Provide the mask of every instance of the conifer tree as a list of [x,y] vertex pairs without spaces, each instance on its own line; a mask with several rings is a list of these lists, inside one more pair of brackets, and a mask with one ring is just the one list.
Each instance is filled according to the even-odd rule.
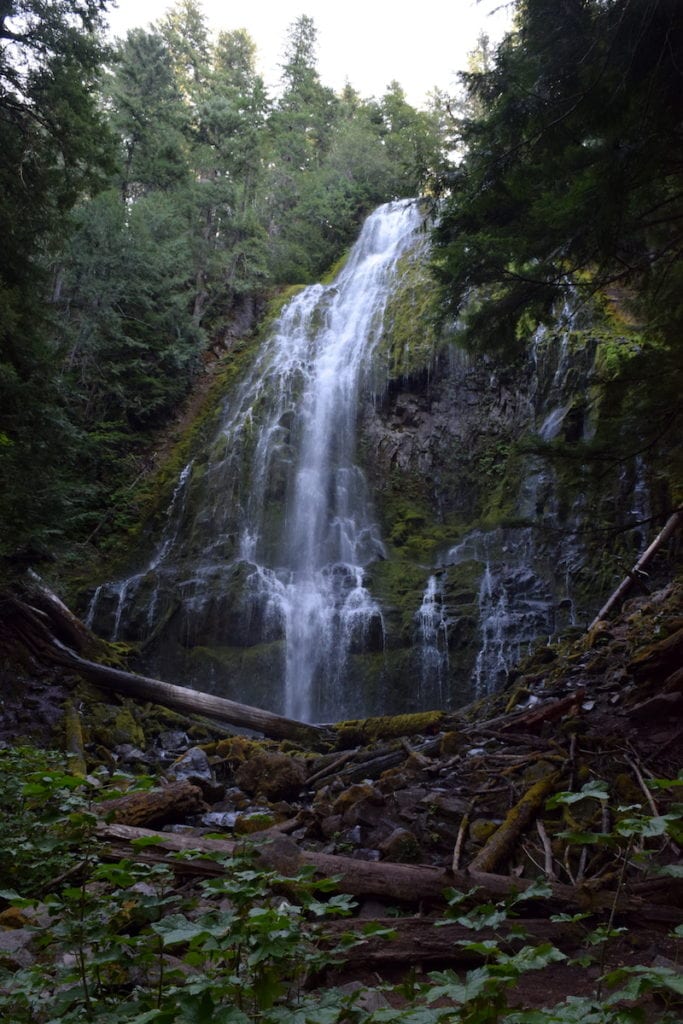
[[98,35],[106,5],[100,0],[63,0],[58,4],[41,3],[36,0],[7,0],[0,9],[0,238],[0,398],[0,519],[3,524],[0,555],[34,542],[54,528],[57,514],[67,512],[69,497],[63,486],[64,469],[76,453],[62,403],[57,372],[59,355],[51,340],[50,260],[64,234],[70,209],[79,198],[100,187],[113,165],[109,135],[96,98],[101,63],[108,53]]

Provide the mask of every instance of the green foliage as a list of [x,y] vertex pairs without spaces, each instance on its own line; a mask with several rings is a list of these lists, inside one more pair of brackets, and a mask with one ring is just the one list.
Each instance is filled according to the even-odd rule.
[[[283,93],[274,104],[255,68],[256,46],[243,29],[210,36],[201,7],[195,0],[179,0],[157,24],[130,31],[112,52],[97,37],[105,0],[48,4],[14,0],[1,15],[0,182],[0,231],[7,243],[0,260],[0,471],[11,484],[0,496],[3,533],[0,552],[23,566],[60,540],[107,539],[101,524],[127,526],[131,483],[145,470],[144,452],[190,390],[208,342],[218,350],[243,334],[272,281],[303,281],[319,277],[352,241],[365,214],[382,200],[416,191],[438,158],[438,129],[429,117],[411,108],[395,82],[382,103],[361,101],[349,86],[340,98],[321,82],[316,67],[316,26],[304,15],[290,27],[283,64]],[[123,517],[109,513],[112,493]]]
[[0,875],[4,885],[22,895],[30,895],[76,864],[80,855],[73,848],[73,838],[63,826],[70,813],[80,811],[84,804],[77,792],[83,781],[69,773],[61,753],[21,747],[0,749],[0,773],[3,783],[0,793],[0,812],[4,824],[0,836]]
[[[7,796],[3,810],[11,826],[1,851],[6,856],[12,843],[17,853],[13,880],[44,898],[41,908],[7,888],[0,895],[28,918],[39,909],[41,925],[36,927],[37,962],[17,970],[0,964],[0,1015],[16,1024],[92,1021],[102,1024],[186,1024],[190,1021],[235,1024],[340,1024],[353,1019],[358,1024],[579,1024],[623,1024],[642,1020],[642,1008],[653,995],[667,1008],[656,1019],[673,1024],[683,990],[678,973],[672,967],[642,965],[605,970],[593,996],[567,999],[554,1007],[520,1011],[513,989],[525,973],[565,962],[567,957],[550,943],[531,945],[525,941],[524,920],[512,920],[524,902],[544,899],[551,890],[541,882],[496,903],[476,904],[476,891],[447,893],[447,908],[440,924],[455,921],[469,928],[473,937],[460,943],[482,963],[462,975],[450,970],[431,972],[422,982],[413,977],[400,986],[401,1007],[363,1010],[354,993],[308,988],[309,979],[329,964],[343,964],[345,951],[374,934],[390,939],[391,931],[369,924],[363,931],[343,934],[336,945],[325,942],[324,919],[349,913],[353,902],[344,895],[330,895],[335,881],[317,882],[309,869],[289,878],[263,868],[246,849],[218,862],[222,871],[190,892],[177,886],[171,867],[132,860],[100,861],[89,785],[65,772],[57,756],[24,749],[1,752]],[[608,794],[602,782],[590,782],[578,793],[563,793],[551,802],[554,809],[588,799],[603,802]],[[590,930],[588,913],[570,919],[586,925],[586,964],[595,960],[589,950],[616,933],[609,922]],[[638,837],[644,841],[660,834],[659,818],[681,821],[675,808],[666,815],[638,816]],[[153,839],[134,843],[140,861]],[[658,780],[658,788],[676,786],[676,780]],[[614,839],[625,835],[616,825]],[[124,787],[136,781],[121,777]]]
[[0,473],[4,483],[0,497],[0,517],[3,522],[0,556],[46,538],[58,515],[64,512],[60,465],[73,454],[74,439],[64,408],[58,378],[59,360],[51,341],[51,324],[49,264],[63,237],[70,208],[78,198],[97,189],[112,166],[111,137],[96,99],[99,65],[108,53],[96,36],[105,4],[95,0],[68,0],[54,5],[30,0],[12,0],[2,6],[0,21],[0,231],[3,242],[0,258],[0,431],[8,441],[0,447]]
[[462,76],[469,97],[469,114],[459,122],[459,143],[466,149],[463,160],[440,179],[447,196],[436,235],[435,270],[443,288],[444,315],[457,318],[467,344],[477,348],[516,349],[515,324],[529,312],[537,319],[547,314],[555,298],[573,288],[585,294],[615,281],[638,289],[650,323],[673,344],[680,335],[680,303],[675,289],[681,273],[681,144],[677,96],[681,74],[674,54],[681,41],[680,8],[673,2],[633,4],[628,0],[550,2],[546,0],[519,0],[515,28],[480,67]]

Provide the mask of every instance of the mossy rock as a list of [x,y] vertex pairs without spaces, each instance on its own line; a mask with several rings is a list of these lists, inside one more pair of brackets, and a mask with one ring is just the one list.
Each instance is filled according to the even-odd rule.
[[235,821],[234,830],[237,835],[251,835],[268,829],[277,824],[281,817],[270,813],[260,812],[252,812],[238,815]]
[[238,786],[249,794],[260,795],[270,800],[287,799],[298,795],[305,783],[307,770],[301,760],[281,753],[261,750],[251,755],[245,762],[240,765],[235,774],[235,779]]
[[421,847],[416,837],[409,829],[397,828],[391,833],[389,837],[380,844],[380,849],[384,859],[391,862],[404,863],[411,863],[420,862],[422,855]]
[[362,802],[366,802],[379,805],[383,803],[383,797],[375,787],[369,783],[360,783],[351,786],[344,790],[335,800],[332,809],[334,814],[343,816],[348,813],[351,808]]
[[109,750],[126,743],[144,750],[146,742],[145,733],[132,707],[126,704],[120,707],[104,704],[96,704],[90,706],[85,717],[84,728],[90,741],[96,743]]

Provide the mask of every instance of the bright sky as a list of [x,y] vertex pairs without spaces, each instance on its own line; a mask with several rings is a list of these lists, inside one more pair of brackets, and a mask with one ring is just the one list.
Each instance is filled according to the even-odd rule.
[[[271,90],[277,86],[287,27],[301,14],[312,16],[318,31],[318,66],[322,82],[336,91],[341,89],[347,79],[363,98],[382,95],[390,81],[398,79],[412,105],[422,106],[429,91],[436,86],[450,92],[454,91],[457,71],[465,67],[468,53],[474,49],[479,34],[485,32],[493,39],[499,39],[509,22],[504,0],[430,0],[408,3],[401,13],[397,0],[203,0],[203,8],[212,31],[246,28],[257,47],[259,68]],[[118,7],[110,10],[109,22],[114,35],[123,35],[129,28],[144,27],[161,17],[171,5],[171,0],[118,0]]]

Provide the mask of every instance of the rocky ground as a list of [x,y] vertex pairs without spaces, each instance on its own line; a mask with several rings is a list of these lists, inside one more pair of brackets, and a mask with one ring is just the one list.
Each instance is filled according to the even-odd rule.
[[[333,730],[333,744],[323,752],[238,734],[223,726],[106,694],[75,678],[6,661],[1,676],[0,740],[6,744],[24,741],[72,747],[88,772],[118,769],[155,776],[151,791],[125,795],[100,807],[102,834],[114,856],[130,850],[130,840],[150,829],[162,836],[153,856],[162,859],[178,848],[215,843],[230,849],[250,839],[277,868],[310,864],[356,897],[361,921],[405,914],[409,922],[393,944],[380,940],[367,944],[360,960],[350,957],[340,979],[349,982],[461,961],[456,934],[435,941],[435,928],[423,935],[418,919],[443,915],[442,888],[480,886],[480,898],[497,900],[543,876],[553,890],[542,910],[536,902],[525,914],[555,942],[571,946],[577,937],[549,924],[549,910],[589,910],[603,920],[611,914],[629,930],[609,946],[612,963],[678,963],[671,927],[683,921],[680,880],[651,870],[679,863],[681,834],[627,837],[618,830],[628,814],[659,819],[676,804],[676,789],[651,782],[677,779],[681,770],[683,683],[683,583],[673,583],[658,593],[629,601],[613,622],[601,622],[579,640],[539,647],[514,673],[504,691],[450,715],[441,712],[341,724]],[[590,990],[597,969],[560,966],[527,976],[519,996],[529,1006]],[[576,796],[586,786],[605,791],[604,797]],[[567,837],[569,833],[603,837],[579,843]],[[648,874],[635,854],[647,848]],[[553,795],[570,792],[573,798],[552,802]]]

